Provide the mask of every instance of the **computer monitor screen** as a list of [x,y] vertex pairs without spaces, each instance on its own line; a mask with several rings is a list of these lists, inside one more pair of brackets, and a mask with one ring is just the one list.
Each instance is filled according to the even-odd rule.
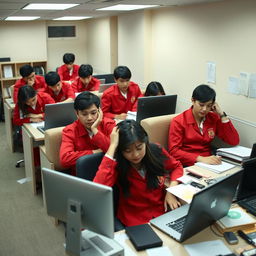
[[77,216],[81,219],[81,227],[113,239],[114,235],[114,224],[113,203],[112,188],[90,181],[79,178],[59,172],[45,168],[43,168],[42,171],[43,184],[45,197],[47,212],[47,214],[68,223],[68,215],[70,210],[68,205],[71,200],[81,205],[81,216]]
[[159,96],[154,96],[142,97],[138,98],[137,114],[136,121],[139,122],[143,119],[156,116],[166,115],[170,114],[174,114],[176,110],[177,95],[163,95]]

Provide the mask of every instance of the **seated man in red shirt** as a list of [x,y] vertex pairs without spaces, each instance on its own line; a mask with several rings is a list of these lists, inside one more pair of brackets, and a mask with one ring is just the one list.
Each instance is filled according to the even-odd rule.
[[45,80],[44,77],[37,75],[36,76],[32,66],[28,64],[24,65],[20,68],[20,74],[22,77],[21,79],[17,80],[14,86],[13,100],[16,105],[17,101],[17,97],[19,89],[20,88],[25,85],[29,85],[33,87],[35,90],[39,91],[44,91],[46,88]]
[[77,93],[84,91],[97,91],[99,90],[100,80],[99,80],[91,75],[93,74],[93,69],[91,65],[87,64],[82,64],[79,69],[78,72],[79,77],[76,78],[72,83],[72,87],[74,92]]
[[47,85],[47,87],[45,91],[47,93],[55,100],[55,103],[62,102],[62,103],[67,102],[73,102],[75,97],[75,95],[71,85],[63,81],[60,81],[60,77],[57,72],[48,72],[45,76],[45,81]]
[[137,111],[137,101],[138,97],[142,96],[142,94],[138,84],[130,81],[131,77],[131,72],[128,67],[124,66],[117,66],[114,71],[114,77],[116,84],[112,86],[105,91],[102,96],[101,101],[102,110],[105,116],[110,118],[122,120],[126,119],[128,111]]
[[60,161],[64,168],[71,168],[72,173],[74,176],[75,170],[76,160],[83,155],[92,154],[100,152],[106,152],[110,144],[110,135],[115,125],[115,121],[108,118],[104,118],[101,109],[99,108],[100,104],[100,100],[98,96],[90,92],[83,92],[77,96],[74,102],[74,106],[78,119],[73,123],[67,126],[63,129],[62,136],[62,141],[60,151]]
[[79,65],[74,64],[75,59],[75,55],[72,53],[65,53],[63,57],[63,61],[64,63],[63,65],[59,67],[57,71],[60,76],[61,81],[70,81],[70,84],[78,75],[78,73]]
[[215,91],[209,85],[199,85],[194,90],[192,96],[192,107],[175,117],[171,122],[169,132],[169,151],[172,156],[178,160],[185,166],[189,166],[194,165],[195,162],[201,162],[209,164],[221,164],[221,157],[213,155],[211,152],[211,143],[216,135],[225,142],[234,146],[239,144],[239,135],[231,121],[226,114],[215,101],[216,95]]

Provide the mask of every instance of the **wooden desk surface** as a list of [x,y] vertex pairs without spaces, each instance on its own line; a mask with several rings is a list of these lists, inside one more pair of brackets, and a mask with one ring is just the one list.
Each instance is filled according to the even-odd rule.
[[[231,245],[227,243],[223,237],[220,237],[214,234],[209,227],[205,229],[188,239],[182,243],[180,243],[176,241],[169,236],[157,229],[151,226],[157,234],[162,240],[163,242],[163,246],[167,246],[174,256],[189,256],[189,255],[184,247],[185,244],[190,244],[209,241],[214,240],[222,240],[227,247],[233,252],[239,248],[244,247],[247,245],[244,240],[239,237],[238,236],[239,242],[239,243],[235,245]],[[128,253],[127,250],[132,250],[132,251],[135,255],[144,256],[148,255],[145,250],[137,252],[136,250],[132,244],[129,239],[128,239],[124,241],[124,246],[126,253],[125,255],[129,255],[129,251]],[[123,230],[115,233],[116,237],[117,236],[124,234],[126,232]],[[125,248],[128,247],[128,249]]]
[[33,138],[36,141],[43,141],[45,136],[42,132],[40,132],[37,128],[32,125],[30,124],[32,123],[27,123],[23,124],[23,126],[27,131]]

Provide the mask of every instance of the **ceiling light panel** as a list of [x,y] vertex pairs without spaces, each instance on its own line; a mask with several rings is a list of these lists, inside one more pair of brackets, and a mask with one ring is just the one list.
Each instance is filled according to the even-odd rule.
[[85,16],[79,16],[81,17],[77,16],[63,16],[63,17],[52,19],[55,20],[80,20],[92,18],[93,17]]
[[33,3],[29,4],[22,9],[27,10],[64,10],[80,5],[78,4],[54,4],[48,3],[42,4]]
[[119,4],[117,5],[111,6],[98,9],[96,10],[103,11],[128,11],[142,9],[150,8],[160,6],[158,5],[133,5]]
[[24,21],[35,20],[41,18],[38,16],[12,16],[8,17],[4,20],[15,21]]

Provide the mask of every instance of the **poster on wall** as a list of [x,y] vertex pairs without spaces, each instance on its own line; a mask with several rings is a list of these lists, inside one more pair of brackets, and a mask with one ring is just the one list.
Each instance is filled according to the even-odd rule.
[[216,82],[216,64],[213,62],[207,62],[207,82],[210,83],[215,84]]

